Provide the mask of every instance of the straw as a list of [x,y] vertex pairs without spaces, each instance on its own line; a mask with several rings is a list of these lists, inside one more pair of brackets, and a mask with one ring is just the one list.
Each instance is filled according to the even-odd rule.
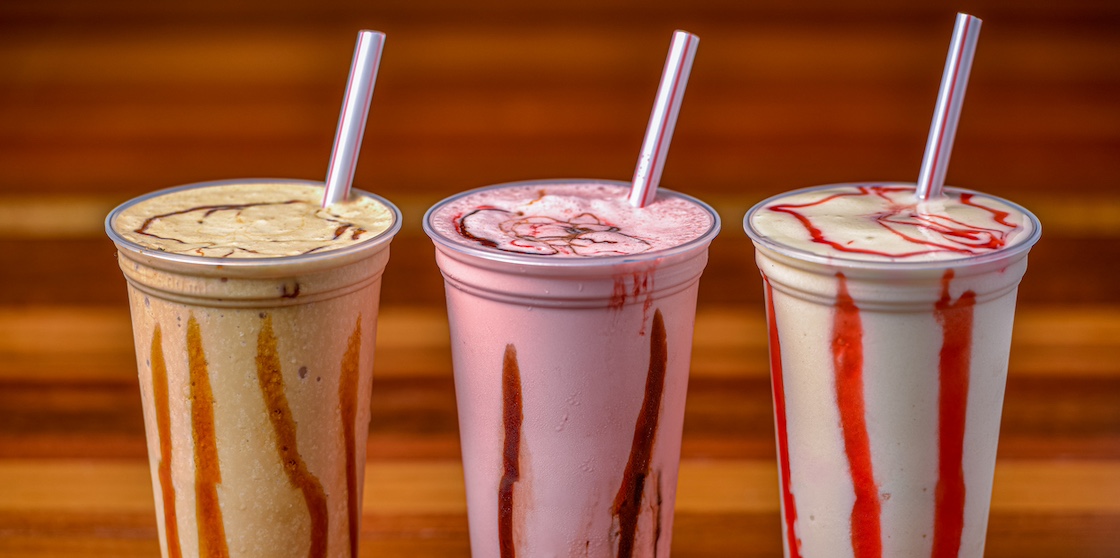
[[632,205],[639,208],[646,206],[655,198],[667,154],[699,41],[698,36],[679,30],[674,32],[654,105],[637,164],[628,201]]
[[348,199],[354,175],[383,48],[385,34],[377,31],[362,30],[358,36],[329,165],[322,206],[326,206]]
[[952,37],[918,181],[917,196],[921,201],[941,196],[944,181],[980,30],[982,20],[967,14],[958,12]]

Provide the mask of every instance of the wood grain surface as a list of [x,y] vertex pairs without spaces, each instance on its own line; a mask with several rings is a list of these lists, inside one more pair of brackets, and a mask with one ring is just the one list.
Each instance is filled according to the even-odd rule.
[[1093,0],[917,2],[582,0],[560,3],[477,0],[162,2],[60,0],[0,3],[0,332],[0,557],[159,556],[125,287],[102,223],[112,206],[152,189],[205,180],[261,176],[320,179],[324,176],[356,32],[369,27],[389,34],[355,184],[393,199],[406,215],[383,286],[360,547],[362,557],[469,555],[443,286],[419,218],[431,203],[464,189],[511,180],[558,177],[630,179],[672,30],[686,28],[702,39],[662,183],[715,205],[724,222],[701,287],[673,547],[678,557],[781,556],[781,533],[762,290],[741,222],[745,210],[764,197],[792,188],[832,182],[916,179],[955,11],[967,11],[985,20],[947,182],[1011,198],[1036,211],[1044,228],[1020,291],[987,546],[990,557],[1120,557],[1120,97],[1120,3]]

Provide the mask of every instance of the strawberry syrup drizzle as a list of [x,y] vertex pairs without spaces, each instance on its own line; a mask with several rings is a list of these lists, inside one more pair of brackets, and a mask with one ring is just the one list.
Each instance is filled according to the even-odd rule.
[[[967,290],[954,302],[948,289],[955,273],[949,269],[942,278],[942,294],[935,306],[935,316],[943,331],[943,342],[939,358],[939,450],[932,558],[951,558],[959,554],[963,530],[966,487],[963,470],[963,453],[971,355],[975,293]],[[849,293],[844,275],[837,273],[839,282],[832,344],[838,404],[845,447],[856,497],[851,516],[852,549],[857,558],[882,556],[881,527],[881,509],[872,467],[863,391],[863,332],[859,311]],[[779,402],[780,352],[772,356],[772,373],[779,373],[775,377],[776,410],[783,411],[779,416],[779,451],[783,453],[782,476],[786,484],[788,450],[784,447],[784,398]],[[768,317],[771,321],[771,350],[780,351],[773,321],[773,301],[768,303]],[[768,302],[773,292],[767,281]],[[792,525],[787,508],[787,525]]]
[[992,213],[994,220],[1001,225],[1014,228],[1018,226],[1006,220],[1011,216],[1009,212],[988,207],[972,202],[974,195],[969,193],[962,193],[960,199],[961,203],[967,205]]
[[836,273],[839,283],[831,346],[834,365],[837,398],[845,451],[847,455],[855,496],[851,517],[851,538],[855,558],[877,558],[882,556],[879,489],[874,479],[864,397],[863,368],[863,331],[860,313],[848,291],[846,277],[841,273]]
[[[914,190],[908,187],[870,186],[856,186],[852,192],[837,192],[815,201],[801,204],[778,204],[770,206],[769,210],[788,214],[797,219],[809,234],[813,242],[825,245],[842,252],[866,254],[891,258],[905,258],[940,252],[952,252],[966,255],[999,249],[1005,246],[1008,233],[998,229],[963,223],[947,216],[921,213],[918,203],[900,203],[889,196]],[[894,253],[855,247],[831,239],[804,214],[799,209],[821,206],[842,197],[874,196],[882,199],[887,206],[887,210],[865,216],[869,221],[882,227],[894,235],[920,248],[913,251]],[[1008,221],[1009,212],[985,206],[974,201],[974,194],[961,193],[960,203],[991,213],[994,221],[1000,225],[1013,229],[1019,226]],[[907,232],[904,228],[915,228],[934,237],[944,238],[945,242],[936,242],[925,237]]]
[[958,557],[963,529],[966,490],[963,469],[963,451],[969,380],[975,299],[975,292],[965,291],[954,303],[950,298],[949,287],[954,274],[948,269],[942,279],[942,296],[935,306],[935,315],[942,328],[944,338],[939,361],[940,382],[939,405],[939,476],[936,488],[933,558]]
[[769,339],[772,385],[775,410],[775,420],[779,458],[783,507],[788,558],[800,558],[800,542],[795,533],[797,514],[794,496],[792,491],[785,404],[784,383],[781,354],[772,287],[768,279],[764,277],[766,289],[767,313],[769,328]]

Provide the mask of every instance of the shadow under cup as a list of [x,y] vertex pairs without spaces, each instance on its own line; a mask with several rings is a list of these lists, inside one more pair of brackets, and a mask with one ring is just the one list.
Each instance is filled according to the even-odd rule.
[[[357,556],[376,328],[381,280],[389,255],[389,245],[400,226],[400,213],[390,202],[361,191],[354,194],[374,197],[394,213],[394,225],[380,235],[348,247],[299,256],[246,259],[226,259],[179,255],[146,249],[121,237],[113,229],[113,220],[124,208],[167,190],[130,201],[110,213],[105,227],[118,247],[118,261],[127,281],[161,548],[164,557],[211,555],[296,556]],[[183,186],[194,189],[224,182]]]
[[719,229],[719,216],[704,203],[674,193],[707,211],[713,224],[700,238],[675,248],[636,255],[581,258],[526,255],[463,245],[435,232],[430,220],[439,207],[474,192],[466,192],[433,207],[425,218],[425,228],[436,246],[436,259],[445,281],[473,556],[649,556],[669,553],[698,283],[706,263],[708,246]]
[[1007,248],[978,256],[940,261],[861,261],[808,253],[776,243],[753,227],[751,217],[779,195],[755,206],[743,221],[752,240],[766,295],[785,555],[789,557],[844,556],[946,556],[979,557],[983,555],[1009,355],[1017,289],[1026,269],[1028,252],[1038,239],[1041,225],[1030,212],[1002,199],[1034,227],[1027,238]]

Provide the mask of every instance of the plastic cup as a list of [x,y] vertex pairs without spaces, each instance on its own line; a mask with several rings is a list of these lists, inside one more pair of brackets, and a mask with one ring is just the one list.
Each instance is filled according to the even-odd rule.
[[[1040,235],[1040,223],[1030,212],[1010,202],[972,192],[972,201],[997,200],[1021,214],[1029,235],[1001,250],[938,261],[863,261],[843,252],[824,254],[778,243],[752,220],[774,201],[815,190],[807,189],[779,195],[759,203],[744,217],[745,230],[753,241],[766,292],[785,557],[944,556],[979,557],[983,554],[1018,284],[1026,270],[1027,254]],[[919,236],[919,241],[941,244],[951,237]],[[946,188],[952,196],[968,191]],[[869,185],[830,185],[852,189]]]
[[[385,199],[355,190],[356,195],[373,197],[390,209],[394,220],[388,230],[348,247],[296,256],[241,259],[179,255],[145,248],[122,237],[114,225],[121,212],[144,200],[181,190],[242,183],[230,181],[187,185],[142,196],[115,209],[105,221],[108,234],[117,246],[120,266],[127,281],[162,556],[357,556],[374,350],[381,278],[389,256],[389,243],[400,227],[400,212]],[[323,183],[267,180],[254,182]]]
[[468,247],[438,233],[431,220],[440,207],[478,192],[517,186],[583,182],[613,185],[624,201],[628,183],[599,181],[544,181],[496,185],[450,197],[429,210],[423,223],[436,248],[436,259],[445,280],[469,519],[471,548],[473,556],[669,556],[698,281],[707,261],[707,248],[719,229],[719,217],[706,203],[662,189],[657,196],[683,199],[710,217],[711,223],[697,239],[668,249],[627,256],[564,258],[510,253],[482,246]]

